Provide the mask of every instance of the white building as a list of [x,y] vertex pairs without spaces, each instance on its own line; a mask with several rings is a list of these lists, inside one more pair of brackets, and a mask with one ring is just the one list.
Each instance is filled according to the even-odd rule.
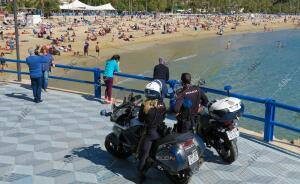
[[7,3],[13,0],[0,0],[0,5],[6,4]]

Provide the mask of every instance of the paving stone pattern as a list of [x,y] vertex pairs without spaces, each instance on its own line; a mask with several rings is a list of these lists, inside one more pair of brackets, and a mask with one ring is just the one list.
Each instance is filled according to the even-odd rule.
[[[132,157],[127,160],[119,160],[114,158],[106,152],[104,145],[105,136],[111,131],[112,125],[107,118],[100,117],[99,113],[101,109],[110,109],[109,105],[103,105],[96,100],[85,96],[50,90],[42,95],[44,102],[36,105],[32,100],[32,92],[28,87],[15,84],[0,85],[0,184],[28,184],[32,183],[41,184],[86,184],[101,183],[106,184],[120,183],[124,184],[134,183],[137,173],[136,167],[137,163]],[[287,154],[264,146],[241,136],[238,141],[239,157],[237,161],[230,165],[224,164],[213,149],[207,149],[205,153],[205,162],[201,167],[199,173],[193,176],[191,184],[235,184],[239,183],[256,184],[280,184],[284,183],[291,184],[300,184],[300,161],[299,157]],[[147,174],[147,183],[170,183],[164,174],[152,168]]]

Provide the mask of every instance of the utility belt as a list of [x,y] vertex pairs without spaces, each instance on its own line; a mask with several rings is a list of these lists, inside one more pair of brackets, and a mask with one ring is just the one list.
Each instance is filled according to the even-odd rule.
[[191,131],[192,129],[193,133],[196,129],[196,124],[198,117],[197,115],[191,115],[187,117],[181,116],[183,115],[178,115],[177,118],[177,124],[175,126],[175,130],[177,130],[177,132],[182,133],[186,133],[186,131]]
[[163,137],[167,135],[168,131],[170,131],[164,122],[162,123],[161,123],[155,127],[150,127],[152,128],[146,127],[145,126],[142,132],[142,135],[150,135],[154,133],[152,132],[156,132],[162,137]]

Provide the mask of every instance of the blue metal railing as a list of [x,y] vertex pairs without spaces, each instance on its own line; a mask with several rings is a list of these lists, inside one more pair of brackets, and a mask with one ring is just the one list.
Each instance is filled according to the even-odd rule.
[[[275,121],[276,108],[284,109],[293,112],[300,113],[300,108],[298,107],[291,106],[281,103],[279,103],[272,99],[266,99],[247,96],[230,92],[231,86],[225,86],[224,91],[203,87],[202,88],[205,92],[220,95],[234,97],[244,100],[261,104],[265,105],[265,117],[259,117],[254,115],[248,114],[244,114],[243,117],[261,122],[264,122],[264,141],[268,142],[273,140],[274,130],[274,126],[280,127],[289,130],[294,131],[300,133],[300,128],[291,126],[286,123]],[[94,81],[88,81],[57,76],[49,76],[49,78],[87,84],[94,85],[94,93],[96,98],[101,98],[101,75],[103,72],[103,70],[96,68],[84,68],[75,66],[71,66],[56,64],[57,69],[58,68],[82,71],[85,72],[92,72],[94,75]],[[152,78],[139,75],[135,75],[122,73],[117,73],[114,75],[121,77],[139,80],[147,81],[151,81]],[[143,90],[131,89],[119,86],[114,85],[113,88],[120,90],[128,91],[138,93],[144,93]],[[2,58],[0,58],[0,61],[26,63],[25,61]],[[0,72],[17,73],[17,71],[11,70],[0,70]],[[20,74],[30,75],[28,72],[23,72],[19,71]],[[174,97],[174,95],[171,95],[170,98]]]

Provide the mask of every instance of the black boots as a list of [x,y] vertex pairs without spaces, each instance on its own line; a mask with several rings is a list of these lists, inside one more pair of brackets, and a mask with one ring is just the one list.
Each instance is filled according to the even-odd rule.
[[142,184],[144,182],[146,178],[144,172],[139,172],[137,179],[137,180],[136,184]]

